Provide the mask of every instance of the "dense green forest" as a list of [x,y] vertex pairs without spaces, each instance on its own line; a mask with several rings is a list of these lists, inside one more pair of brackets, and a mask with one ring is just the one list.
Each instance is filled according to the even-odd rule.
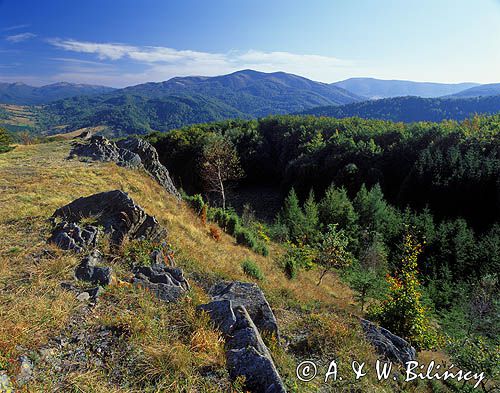
[[[206,149],[214,139],[222,137],[232,145],[239,156],[245,176],[238,184],[266,185],[272,183],[280,185],[284,198],[283,206],[272,223],[258,223],[254,237],[264,234],[284,243],[288,250],[281,264],[292,278],[315,263],[323,266],[326,272],[335,267],[359,295],[362,309],[368,301],[368,315],[409,339],[419,348],[432,348],[444,344],[457,362],[473,362],[467,354],[482,350],[487,341],[489,352],[477,367],[492,367],[498,372],[498,304],[500,255],[500,115],[476,116],[461,122],[449,121],[438,123],[423,122],[408,124],[356,118],[339,119],[298,116],[273,116],[258,120],[240,120],[191,126],[165,133],[152,133],[147,137],[158,149],[161,158],[188,194],[203,193],[203,174],[200,168]],[[416,312],[405,320],[405,307]],[[372,299],[386,299],[378,309]],[[219,217],[218,221],[224,226],[231,219]],[[249,206],[242,216],[248,216]]]
[[324,116],[342,118],[356,116],[364,118],[407,122],[426,121],[440,121],[448,119],[458,120],[462,120],[475,114],[496,114],[500,109],[500,95],[495,96],[463,98],[438,98],[400,97],[377,100],[366,101],[340,106],[331,106],[312,108],[301,113],[306,114],[311,114],[317,116]]

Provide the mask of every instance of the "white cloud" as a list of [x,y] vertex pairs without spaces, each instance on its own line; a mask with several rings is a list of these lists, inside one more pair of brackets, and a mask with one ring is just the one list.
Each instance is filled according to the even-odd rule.
[[22,33],[14,35],[7,36],[5,39],[10,42],[15,43],[16,43],[28,40],[33,38],[36,37],[36,34],[35,34],[27,32],[26,33]]
[[[339,70],[345,72],[346,67],[352,65],[351,62],[333,57],[307,54],[306,55],[287,52],[266,52],[254,50],[244,51],[232,51],[225,53],[213,53],[190,50],[179,50],[167,47],[149,46],[136,46],[119,43],[99,43],[73,40],[51,39],[49,43],[58,48],[69,51],[96,55],[98,59],[116,61],[122,59],[129,59],[143,66],[143,70],[137,73],[125,72],[114,75],[95,75],[98,79],[113,85],[121,85],[139,83],[150,81],[162,81],[175,76],[201,75],[210,76],[218,75],[248,68],[265,72],[271,72],[282,71],[302,75],[312,79],[323,81],[336,81]],[[83,77],[77,72],[61,74],[61,77],[72,78]],[[90,76],[86,72],[85,81]]]
[[20,29],[21,29],[31,26],[27,24],[21,24],[19,25],[15,25],[3,28],[0,31],[10,31]]

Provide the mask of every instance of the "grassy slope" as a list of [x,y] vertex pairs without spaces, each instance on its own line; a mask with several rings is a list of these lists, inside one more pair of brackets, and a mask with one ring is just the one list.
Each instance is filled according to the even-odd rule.
[[[160,302],[138,289],[117,285],[109,287],[98,304],[82,322],[85,330],[100,325],[126,327],[126,341],[139,354],[133,368],[126,366],[120,381],[113,381],[106,373],[106,368],[90,366],[84,371],[78,370],[61,376],[42,366],[34,381],[26,387],[27,391],[51,391],[64,386],[63,391],[109,392],[164,391],[220,391],[229,387],[224,364],[223,343],[205,318],[196,317],[195,305],[208,299],[204,289],[215,279],[223,278],[249,281],[241,269],[241,262],[248,257],[252,258],[264,273],[265,279],[260,283],[279,320],[283,337],[294,337],[308,331],[306,352],[286,352],[270,342],[277,365],[292,391],[318,391],[313,384],[300,384],[295,377],[295,366],[299,361],[315,355],[327,362],[335,355],[345,362],[356,359],[372,363],[375,357],[371,347],[363,340],[358,324],[352,314],[356,312],[351,292],[333,276],[327,277],[321,288],[316,285],[318,273],[314,271],[301,273],[298,279],[291,281],[286,278],[275,261],[280,252],[278,245],[271,245],[270,257],[260,256],[243,247],[236,245],[233,238],[224,234],[220,242],[215,242],[209,235],[209,231],[185,205],[174,200],[144,173],[121,168],[114,164],[88,163],[66,160],[69,150],[69,142],[53,143],[19,147],[0,156],[0,280],[0,365],[13,374],[19,354],[42,347],[53,337],[59,334],[84,306],[74,299],[74,295],[60,288],[60,282],[71,280],[78,258],[50,247],[45,243],[49,233],[47,219],[55,209],[79,197],[110,189],[122,189],[169,230],[169,240],[176,252],[177,264],[185,270],[194,287],[189,299],[177,305],[168,305]],[[388,385],[375,383],[373,378],[366,378],[356,384],[363,391],[393,391]],[[113,266],[118,278],[127,279],[131,273],[117,261]],[[43,254],[35,264],[33,256],[48,248],[55,250],[55,258]],[[217,383],[201,371],[207,367],[215,370]],[[349,384],[344,381],[337,391],[349,390]],[[422,386],[409,387],[409,391],[422,391]]]

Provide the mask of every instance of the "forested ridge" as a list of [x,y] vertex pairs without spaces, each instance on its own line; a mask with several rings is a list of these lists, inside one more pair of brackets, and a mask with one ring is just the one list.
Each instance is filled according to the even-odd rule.
[[[238,185],[253,185],[279,184],[284,198],[283,205],[273,222],[254,224],[254,238],[263,233],[284,244],[288,251],[281,263],[291,278],[314,265],[324,266],[325,273],[336,269],[359,295],[362,310],[369,302],[368,315],[410,340],[419,348],[434,348],[445,345],[453,357],[464,364],[464,351],[479,351],[487,340],[491,352],[483,361],[491,367],[497,360],[494,347],[498,345],[498,274],[500,266],[500,115],[472,117],[461,122],[454,121],[405,123],[357,118],[336,119],[307,116],[273,116],[257,120],[243,120],[194,125],[166,133],[152,133],[147,138],[156,145],[162,160],[188,194],[204,193],[204,179],[200,166],[207,148],[215,138],[223,138],[233,146],[240,159],[245,176],[232,192],[238,193]],[[212,214],[223,228],[232,213]],[[242,214],[248,216],[251,205]]]

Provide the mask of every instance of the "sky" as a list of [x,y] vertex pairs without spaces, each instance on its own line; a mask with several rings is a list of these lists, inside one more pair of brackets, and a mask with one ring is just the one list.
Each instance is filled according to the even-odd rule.
[[227,74],[244,68],[266,72],[284,71],[327,83],[354,77],[367,77],[450,83],[461,82],[500,83],[500,0],[239,0],[0,0],[0,82],[22,82],[36,86],[63,81],[122,87],[147,82],[164,81],[176,76],[201,75],[210,76]]

